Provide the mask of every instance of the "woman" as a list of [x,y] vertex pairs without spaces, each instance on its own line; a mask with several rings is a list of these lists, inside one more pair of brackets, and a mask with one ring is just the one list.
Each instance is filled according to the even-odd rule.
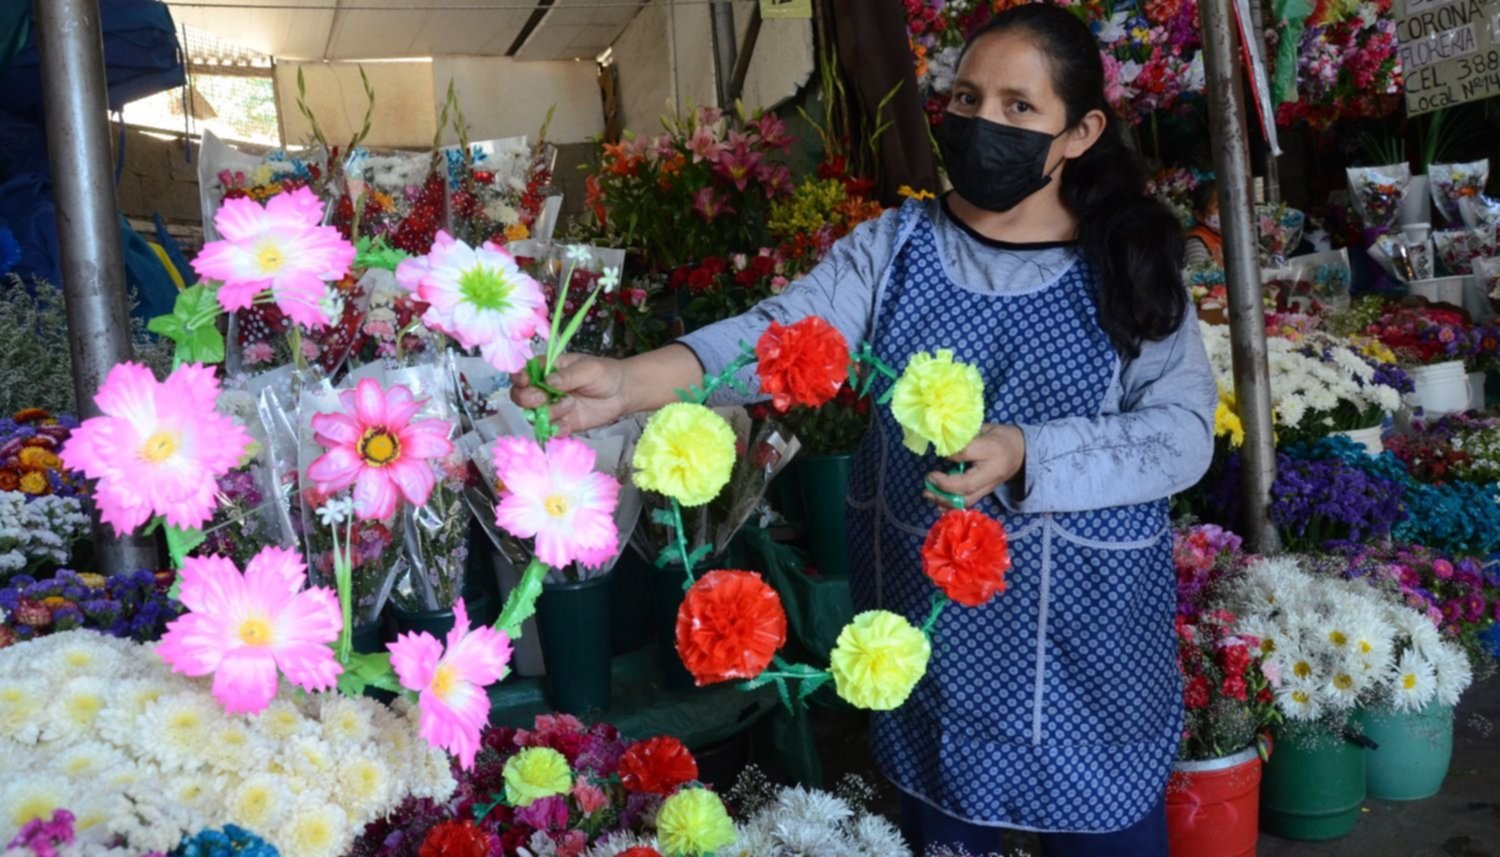
[[[976,854],[1000,850],[1003,827],[1039,831],[1047,855],[1166,855],[1163,792],[1179,738],[1181,703],[1173,633],[1175,586],[1166,496],[1195,483],[1210,461],[1216,386],[1178,278],[1183,241],[1173,214],[1145,196],[1144,178],[1106,101],[1098,47],[1086,26],[1060,7],[1027,4],[999,14],[968,43],[940,139],[955,191],[939,202],[909,204],[857,229],[808,277],[743,316],[720,322],[663,349],[621,361],[577,356],[552,381],[570,395],[552,411],[570,430],[598,425],[673,401],[673,392],[721,369],[774,319],[787,324],[816,313],[838,326],[852,345],[868,340],[886,363],[900,367],[917,351],[951,348],[985,377],[987,425],[953,460],[968,463],[966,473],[951,476],[952,463],[904,451],[899,428],[883,408],[852,469],[849,516],[855,606],[899,611],[915,622],[926,616],[932,587],[919,570],[922,538],[942,509],[923,479],[1004,522],[1014,558],[1007,592],[983,608],[945,611],[928,674],[902,709],[873,718],[871,742],[876,761],[903,793],[903,828],[914,847],[961,846]],[[532,408],[546,399],[518,376],[515,401]]]
[[1187,232],[1185,262],[1186,267],[1197,267],[1211,263],[1223,268],[1223,241],[1221,233],[1216,182],[1207,180],[1193,191],[1195,226]]

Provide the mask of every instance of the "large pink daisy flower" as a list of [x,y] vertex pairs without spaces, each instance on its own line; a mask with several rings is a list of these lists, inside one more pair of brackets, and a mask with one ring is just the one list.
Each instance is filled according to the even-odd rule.
[[482,730],[488,723],[490,702],[484,688],[503,677],[512,654],[509,638],[504,633],[487,626],[470,629],[464,601],[461,597],[454,605],[454,626],[447,636],[446,647],[430,634],[423,632],[401,634],[389,647],[392,666],[403,687],[419,692],[420,734],[430,743],[458,756],[464,769],[472,769]]
[[279,670],[292,683],[312,693],[333,688],[342,669],[329,645],[342,631],[341,608],[336,594],[329,588],[306,588],[305,566],[294,551],[268,546],[250,560],[243,576],[231,560],[219,556],[187,558],[181,573],[180,601],[191,611],[171,622],[155,651],[174,671],[191,676],[214,675],[212,694],[230,713],[259,712],[276,696]]
[[435,418],[411,422],[427,400],[414,400],[411,391],[400,384],[384,391],[376,381],[366,378],[339,395],[345,413],[320,413],[311,418],[316,441],[329,449],[309,466],[309,475],[321,492],[332,493],[354,484],[355,515],[362,519],[386,519],[395,511],[398,494],[417,507],[425,503],[436,481],[429,460],[450,455],[454,447],[448,436],[452,426],[448,421]]
[[222,239],[206,244],[191,264],[201,277],[223,281],[217,297],[227,312],[248,308],[256,296],[269,290],[277,305],[291,320],[312,329],[332,323],[324,309],[325,283],[338,281],[346,275],[355,256],[355,248],[332,227],[321,225],[325,205],[306,187],[271,197],[263,207],[250,198],[227,199],[215,215],[215,225]]
[[66,466],[99,481],[93,495],[103,521],[111,524],[119,535],[130,532],[155,515],[162,515],[170,525],[185,529],[196,528],[211,518],[216,504],[217,478],[236,466],[252,440],[244,428],[214,409],[220,387],[212,368],[196,364],[181,365],[163,382],[158,383],[148,367],[124,362],[113,367],[94,399],[104,415],[90,418],[72,432],[60,455]]
[[502,372],[520,372],[532,355],[532,337],[549,335],[546,302],[540,284],[520,269],[511,253],[488,241],[476,249],[439,231],[429,255],[405,260],[397,267],[397,282],[430,305],[422,317],[424,325],[453,337],[464,348],[478,347],[483,358]]
[[594,472],[596,453],[584,442],[571,438],[553,438],[544,449],[528,437],[503,437],[498,440],[493,454],[497,477],[503,486],[496,512],[497,524],[517,538],[536,538],[536,556],[553,568],[564,568],[575,561],[586,566],[598,566],[613,557],[619,544],[614,515],[620,484],[608,474]]

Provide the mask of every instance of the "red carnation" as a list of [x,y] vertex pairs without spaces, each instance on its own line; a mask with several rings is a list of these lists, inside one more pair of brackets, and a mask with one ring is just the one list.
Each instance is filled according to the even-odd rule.
[[786,639],[787,620],[779,595],[755,573],[744,571],[713,571],[700,578],[687,593],[677,615],[676,644],[681,660],[700,686],[733,679],[750,679],[763,672]]
[[849,354],[848,345],[838,330],[820,317],[810,316],[792,325],[784,327],[773,321],[755,346],[762,390],[771,395],[776,410],[784,412],[794,403],[817,408],[831,400],[848,378]]
[[1192,677],[1184,689],[1184,702],[1187,709],[1197,709],[1206,708],[1209,704],[1210,700],[1208,679],[1202,673]]
[[945,513],[931,528],[922,549],[923,571],[948,597],[965,606],[976,607],[988,602],[992,597],[1006,590],[1005,575],[1011,565],[1004,528],[999,522],[976,510],[955,510]]
[[485,857],[493,849],[499,849],[493,835],[476,827],[471,820],[441,822],[432,829],[420,846],[419,857]]
[[682,785],[697,779],[699,774],[697,763],[686,747],[677,738],[662,736],[635,743],[626,750],[619,763],[619,772],[623,786],[630,792],[661,795],[669,795]]
[[663,857],[660,853],[652,848],[644,846],[636,846],[619,853],[616,857]]

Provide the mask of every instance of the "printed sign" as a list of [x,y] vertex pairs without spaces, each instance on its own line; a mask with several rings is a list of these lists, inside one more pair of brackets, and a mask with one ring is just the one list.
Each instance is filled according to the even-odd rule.
[[1415,115],[1500,94],[1500,0],[1397,0],[1397,31],[1400,59],[1405,79],[1407,115]]
[[812,17],[812,0],[760,0],[760,10],[763,18],[802,18],[806,19]]

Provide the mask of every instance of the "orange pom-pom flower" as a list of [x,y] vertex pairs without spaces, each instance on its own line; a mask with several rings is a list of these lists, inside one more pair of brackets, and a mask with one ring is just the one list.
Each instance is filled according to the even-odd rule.
[[730,680],[754,678],[766,669],[776,652],[786,641],[787,619],[780,599],[775,591],[752,571],[712,571],[699,579],[687,593],[677,615],[676,646],[682,661],[699,686]]
[[933,526],[928,534],[921,552],[924,573],[952,600],[967,607],[981,606],[1006,588],[1005,575],[1011,565],[1005,530],[999,522],[978,510],[949,510]]
[[689,750],[677,739],[667,735],[638,742],[630,746],[620,758],[619,769],[622,784],[628,792],[666,796],[672,794],[677,788],[698,778],[699,772],[696,761]]
[[755,349],[762,391],[770,395],[777,411],[784,412],[795,404],[818,407],[832,400],[847,379],[850,358],[849,347],[841,333],[821,317],[809,316],[789,326],[783,326],[773,321],[758,341]]

